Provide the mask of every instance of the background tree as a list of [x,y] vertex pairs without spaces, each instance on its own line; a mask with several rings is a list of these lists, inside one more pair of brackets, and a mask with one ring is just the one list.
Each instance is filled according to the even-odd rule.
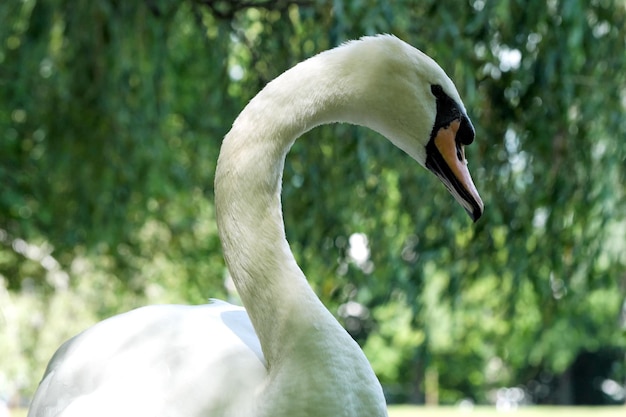
[[393,33],[434,57],[455,81],[477,130],[477,141],[467,150],[474,178],[486,204],[486,216],[473,226],[439,183],[375,133],[354,126],[334,125],[316,129],[297,142],[287,160],[283,195],[288,238],[314,289],[363,346],[392,400],[453,402],[468,396],[479,402],[492,401],[495,387],[520,385],[533,401],[575,401],[567,396],[554,397],[555,375],[579,375],[581,352],[610,352],[611,364],[602,379],[624,381],[624,362],[613,359],[624,354],[624,296],[626,292],[625,146],[626,130],[626,5],[620,0],[480,1],[249,1],[171,0],[90,2],[9,0],[0,4],[0,277],[0,396],[18,390],[27,397],[33,390],[45,364],[60,342],[96,320],[150,302],[202,303],[208,298],[230,296],[213,217],[212,179],[221,140],[239,111],[264,84],[300,60],[350,39],[373,33]]

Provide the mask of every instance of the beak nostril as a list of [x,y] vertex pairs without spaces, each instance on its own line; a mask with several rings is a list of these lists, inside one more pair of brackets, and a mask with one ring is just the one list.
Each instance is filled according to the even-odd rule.
[[464,162],[465,160],[464,145],[459,145],[457,142],[457,157],[459,161]]

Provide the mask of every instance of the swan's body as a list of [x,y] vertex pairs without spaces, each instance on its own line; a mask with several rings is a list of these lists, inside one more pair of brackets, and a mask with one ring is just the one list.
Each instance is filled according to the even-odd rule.
[[296,137],[320,124],[340,121],[367,126],[381,133],[423,165],[436,173],[475,220],[482,212],[482,204],[465,165],[463,145],[471,143],[474,133],[455,87],[438,65],[424,54],[392,36],[378,36],[352,42],[303,62],[274,80],[245,107],[223,142],[215,180],[216,212],[225,258],[246,310],[218,301],[204,306],[155,306],[138,309],[101,322],[63,345],[51,360],[29,412],[29,417],[78,416],[128,416],[217,417],[306,416],[385,417],[387,413],[382,389],[363,353],[315,295],[293,257],[285,237],[280,205],[280,192],[284,158]]

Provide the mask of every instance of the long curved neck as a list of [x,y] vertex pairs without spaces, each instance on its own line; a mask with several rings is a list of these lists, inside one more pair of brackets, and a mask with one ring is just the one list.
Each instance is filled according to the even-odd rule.
[[314,320],[329,321],[330,316],[306,281],[291,252],[285,236],[280,197],[283,167],[286,154],[297,137],[320,124],[349,118],[346,114],[348,103],[357,101],[350,97],[358,88],[349,84],[350,78],[346,77],[342,88],[338,88],[336,81],[340,74],[319,70],[317,62],[319,56],[295,66],[266,86],[243,110],[224,139],[218,161],[215,183],[216,215],[225,258],[234,282],[258,334],[268,363],[280,355],[282,332],[292,332],[289,323],[303,314]]
[[[266,86],[243,110],[224,140],[218,162],[215,183],[216,212],[218,227],[228,268],[261,342],[271,379],[277,388],[268,387],[265,394],[270,408],[295,396],[307,394],[309,398],[300,398],[300,411],[292,415],[331,415],[333,407],[345,407],[346,397],[359,398],[358,416],[386,416],[381,388],[361,350],[323,305],[310,287],[292,254],[285,236],[280,197],[283,167],[286,154],[297,137],[319,124],[340,120],[352,122],[350,103],[358,102],[359,87],[350,83],[350,78],[334,72],[326,63],[321,71],[317,56],[294,67]],[[313,374],[329,380],[326,394],[309,385]],[[364,386],[359,391],[345,382],[346,376]],[[298,393],[291,396],[285,394],[286,388]],[[319,414],[321,407],[328,407],[328,413]],[[317,407],[308,414],[304,407]],[[264,414],[271,415],[273,410],[267,409]]]

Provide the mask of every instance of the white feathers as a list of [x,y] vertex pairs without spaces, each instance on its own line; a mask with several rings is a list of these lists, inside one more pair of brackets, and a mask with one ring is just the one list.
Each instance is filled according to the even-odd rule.
[[31,407],[29,417],[139,416],[180,417],[317,417],[321,416],[382,417],[387,415],[383,391],[362,351],[317,298],[294,259],[285,238],[280,201],[281,178],[285,156],[296,137],[319,124],[341,121],[362,125],[377,130],[423,165],[425,161],[424,150],[435,120],[435,99],[429,90],[432,83],[440,84],[452,98],[459,98],[451,81],[431,59],[393,36],[368,37],[318,55],[292,68],[265,87],[241,113],[222,144],[215,181],[216,213],[225,258],[246,310],[219,301],[203,306],[149,306],[103,321],[63,345],[52,359]]

